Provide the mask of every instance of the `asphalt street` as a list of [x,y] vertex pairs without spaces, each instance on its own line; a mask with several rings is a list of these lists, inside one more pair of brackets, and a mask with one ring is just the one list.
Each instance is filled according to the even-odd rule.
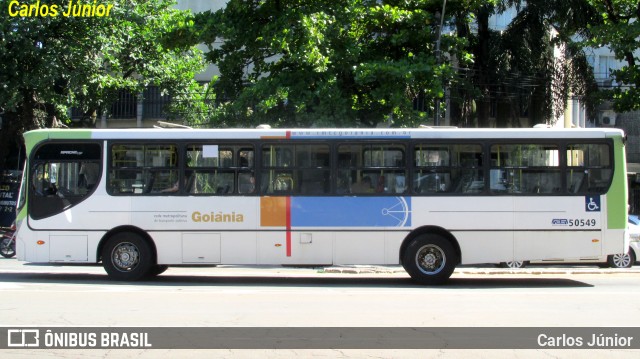
[[[185,266],[171,267],[162,275],[199,275],[228,276],[256,274],[266,276],[282,274],[289,276],[305,276],[323,274],[334,276],[339,275],[377,275],[408,276],[402,266],[374,266],[370,265],[324,266],[246,266],[222,265],[220,266],[199,266],[189,267]],[[538,275],[621,274],[640,273],[640,265],[636,265],[630,268],[603,268],[596,264],[579,264],[532,265],[520,269],[500,268],[492,264],[461,266],[457,267],[452,277],[463,275]],[[0,258],[0,272],[49,273],[105,274],[101,264],[50,264],[28,263],[18,261],[14,258],[10,259]]]
[[[454,273],[448,286],[426,287],[413,284],[401,266],[271,267],[219,266],[215,267],[174,267],[152,281],[134,283],[109,280],[101,265],[50,265],[23,263],[13,259],[0,259],[1,325],[39,325],[59,327],[184,327],[278,327],[282,328],[325,327],[454,327],[529,328],[576,327],[613,328],[638,326],[640,309],[638,302],[640,267],[625,269],[600,268],[596,265],[576,265],[532,266],[522,269],[497,268],[493,265],[460,267]],[[503,349],[491,350],[443,349],[428,350],[392,349],[262,349],[258,350],[238,349],[212,350],[163,349],[93,350],[16,349],[0,350],[0,355],[15,358],[49,357],[54,358],[173,358],[177,357],[204,358],[284,358],[303,357],[326,358],[405,358],[428,357],[451,358],[535,358],[544,357],[567,358],[637,358],[638,350]]]

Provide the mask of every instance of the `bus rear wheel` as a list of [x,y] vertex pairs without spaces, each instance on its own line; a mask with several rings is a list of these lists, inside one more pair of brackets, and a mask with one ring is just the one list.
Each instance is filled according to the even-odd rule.
[[147,276],[153,267],[152,252],[151,248],[147,242],[139,235],[134,233],[118,233],[108,240],[102,251],[102,255],[103,267],[110,277],[117,280],[130,281],[134,281],[142,279]]
[[453,272],[458,261],[456,253],[452,245],[448,240],[441,236],[436,234],[425,234],[417,237],[410,242],[405,251],[403,257],[403,266],[415,282],[427,285],[435,285],[442,284],[447,281]]

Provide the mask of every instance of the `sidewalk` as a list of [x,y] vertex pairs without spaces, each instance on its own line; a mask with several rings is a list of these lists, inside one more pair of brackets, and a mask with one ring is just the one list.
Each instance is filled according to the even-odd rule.
[[[640,266],[636,265],[631,268],[601,268],[596,265],[583,265],[534,265],[520,269],[500,268],[489,265],[471,266],[461,266],[456,268],[454,273],[463,274],[485,274],[489,275],[496,274],[600,274],[640,273]],[[338,266],[324,267],[323,272],[328,273],[355,274],[379,274],[405,273],[403,266],[379,266],[353,265],[351,266]]]
[[[253,275],[261,276],[278,275],[297,276],[320,275],[324,274],[337,275],[374,275],[378,274],[395,275],[408,275],[401,265],[394,266],[374,265],[298,266],[230,265],[219,265],[210,267],[188,266],[181,266],[171,267],[167,273],[189,275],[248,276]],[[522,269],[499,268],[489,264],[475,265],[460,266],[455,269],[454,274],[479,275],[547,275],[588,274],[640,274],[640,265],[625,269],[609,268],[601,268],[594,264],[558,265],[531,265]],[[0,273],[66,273],[105,274],[101,264],[61,264],[57,263],[39,264],[20,262],[14,259],[6,259],[0,258]]]

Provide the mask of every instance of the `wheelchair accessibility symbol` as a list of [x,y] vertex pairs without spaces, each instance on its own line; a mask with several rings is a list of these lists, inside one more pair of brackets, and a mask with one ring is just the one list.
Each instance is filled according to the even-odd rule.
[[600,197],[598,196],[593,197],[587,196],[585,198],[585,210],[588,212],[600,212]]

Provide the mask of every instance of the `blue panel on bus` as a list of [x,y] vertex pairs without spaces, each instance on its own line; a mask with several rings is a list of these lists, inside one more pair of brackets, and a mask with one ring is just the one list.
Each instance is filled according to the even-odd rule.
[[411,227],[411,199],[407,197],[291,197],[291,227]]

